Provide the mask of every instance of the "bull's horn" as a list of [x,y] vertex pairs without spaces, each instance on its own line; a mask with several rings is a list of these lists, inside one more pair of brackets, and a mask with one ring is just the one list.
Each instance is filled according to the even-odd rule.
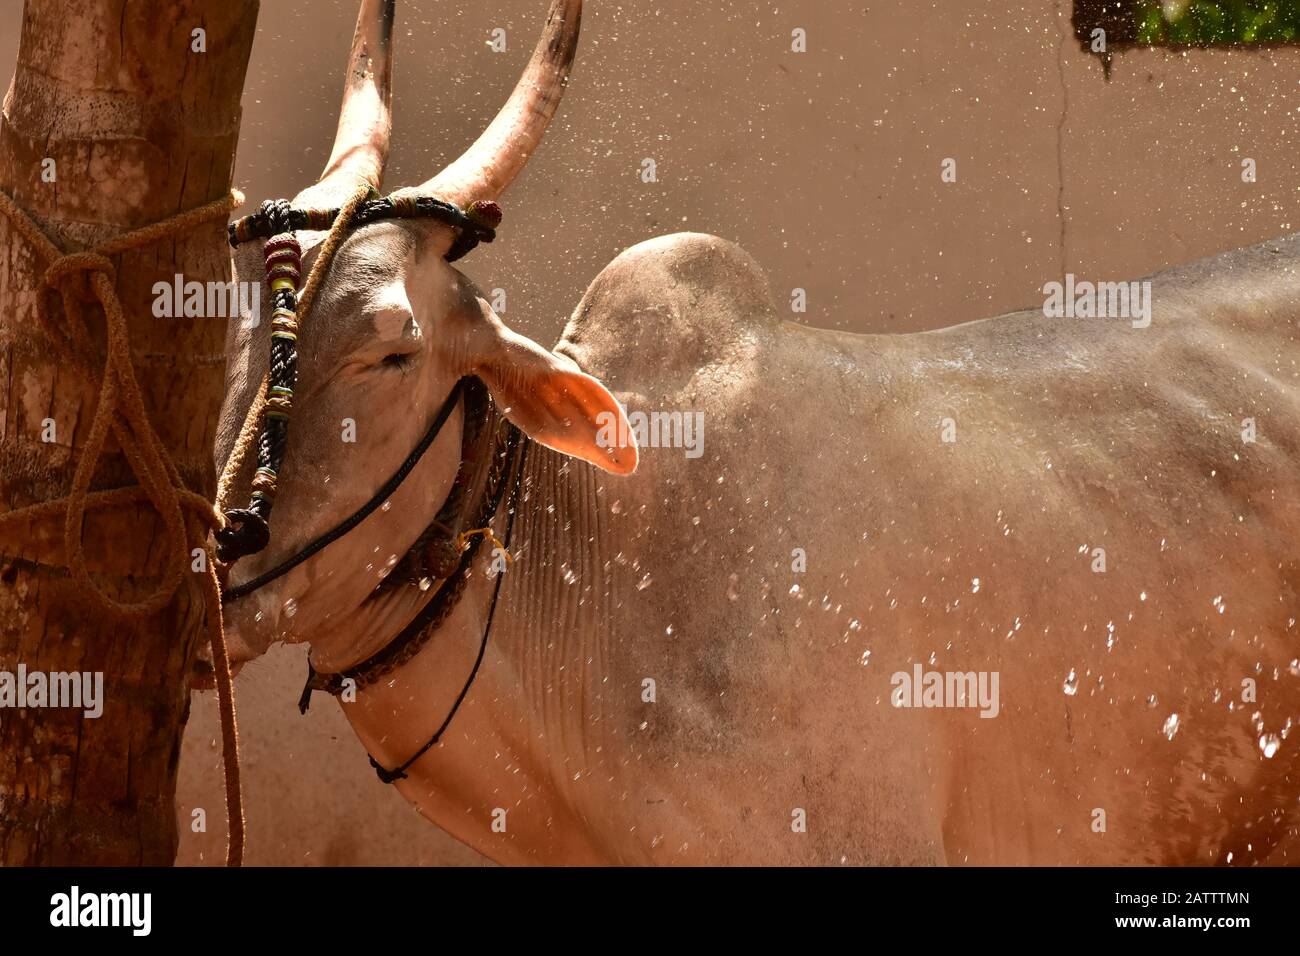
[[330,208],[340,206],[363,184],[379,188],[389,148],[391,125],[392,34],[396,0],[362,0],[348,63],[340,114],[334,146],[319,182],[301,192],[293,203],[300,207]]
[[467,151],[422,187],[420,191],[465,207],[474,200],[496,200],[523,168],[538,145],[560,102],[576,52],[581,18],[582,0],[552,0],[543,33],[525,70],[508,101],[485,131]]

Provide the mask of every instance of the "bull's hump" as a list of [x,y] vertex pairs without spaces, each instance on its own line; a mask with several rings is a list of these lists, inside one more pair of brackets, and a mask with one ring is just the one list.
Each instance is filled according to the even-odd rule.
[[562,349],[588,368],[616,378],[634,369],[689,372],[706,365],[729,361],[752,349],[756,332],[778,328],[776,312],[764,273],[754,258],[733,242],[703,233],[676,233],[640,243],[619,254],[592,282],[565,330]]

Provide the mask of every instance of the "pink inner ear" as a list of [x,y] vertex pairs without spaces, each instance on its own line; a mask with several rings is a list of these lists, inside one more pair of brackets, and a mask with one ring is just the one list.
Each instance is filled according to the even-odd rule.
[[489,357],[477,365],[476,372],[483,380],[508,418],[532,439],[559,452],[578,458],[612,473],[626,476],[635,470],[638,459],[637,448],[623,409],[601,382],[534,343],[504,327],[498,319]]
[[475,299],[481,321],[474,324],[473,371],[485,382],[497,403],[511,421],[534,440],[561,453],[576,457],[614,474],[627,475],[635,470],[638,459],[637,448],[623,409],[600,381],[581,370],[572,359],[550,352],[528,338],[510,330],[481,298]]
[[638,450],[624,411],[602,383],[585,373],[553,367],[537,374],[523,377],[511,401],[512,409],[508,417],[539,443],[592,464],[614,474],[625,475],[634,472],[638,461]]

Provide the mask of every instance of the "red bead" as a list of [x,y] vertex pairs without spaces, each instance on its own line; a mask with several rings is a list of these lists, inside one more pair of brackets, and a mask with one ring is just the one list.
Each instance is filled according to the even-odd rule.
[[466,215],[473,221],[486,228],[495,230],[500,224],[503,218],[503,212],[499,204],[491,200],[475,200],[466,211]]
[[286,233],[269,238],[264,247],[264,256],[269,256],[276,251],[288,249],[293,251],[294,254],[301,256],[301,247],[296,238],[292,234]]

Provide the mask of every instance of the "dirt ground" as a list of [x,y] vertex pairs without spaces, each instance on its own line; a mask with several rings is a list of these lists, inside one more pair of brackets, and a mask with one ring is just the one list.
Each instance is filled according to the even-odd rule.
[[[542,342],[553,342],[588,282],[624,247],[669,231],[704,230],[737,241],[766,266],[777,302],[807,290],[807,324],[861,332],[928,330],[1042,302],[1042,285],[1068,271],[1100,281],[1134,278],[1180,262],[1300,229],[1292,208],[1300,180],[1295,92],[1300,76],[1300,50],[1249,52],[1128,52],[1116,59],[1111,82],[1073,40],[1068,1],[889,0],[865,6],[853,0],[778,3],[590,0],[573,81],[547,141],[503,202],[507,215],[498,241],[460,264],[482,287],[507,289],[506,321]],[[379,784],[336,705],[322,696],[306,718],[295,709],[305,670],[303,648],[282,648],[245,670],[237,684],[249,829],[247,864],[482,864],[484,859],[425,822],[391,789]],[[505,99],[540,29],[545,0],[399,0],[396,39],[395,132],[388,187],[422,182],[467,145]],[[317,174],[328,153],[355,11],[354,0],[264,1],[248,80],[236,180],[251,200],[292,195]],[[220,863],[224,842],[216,701],[207,694],[195,699],[180,772],[181,864]],[[13,61],[21,3],[0,0],[0,57]],[[192,834],[188,824],[193,807],[206,808],[212,832]],[[506,29],[507,51],[494,54],[488,44],[494,27]],[[791,52],[791,30],[807,30],[807,53]],[[1254,158],[1259,181],[1243,183],[1241,162]],[[956,159],[957,182],[941,182],[941,163]],[[642,161],[655,160],[658,182],[641,182]]]

